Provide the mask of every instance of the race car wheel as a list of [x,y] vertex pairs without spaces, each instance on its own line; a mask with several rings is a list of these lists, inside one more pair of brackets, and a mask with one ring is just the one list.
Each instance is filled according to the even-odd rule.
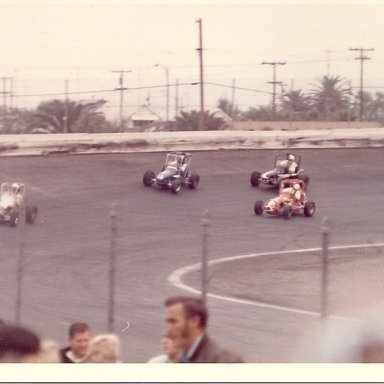
[[316,208],[315,203],[311,201],[307,202],[306,202],[304,206],[304,213],[306,217],[312,217],[314,215]]
[[196,189],[198,187],[200,179],[200,176],[196,174],[191,174],[191,176],[189,178],[189,188],[192,189]]
[[26,207],[25,222],[28,224],[32,224],[36,221],[37,215],[37,207]]
[[173,180],[171,186],[171,191],[175,194],[179,192],[181,188],[181,181],[177,179],[175,180]]
[[257,171],[254,171],[251,175],[250,181],[252,186],[257,187],[259,186],[261,177],[261,173]]
[[300,176],[299,174],[299,179],[303,181],[304,183],[304,187],[306,190],[309,184],[310,179],[309,176],[302,174]]
[[290,219],[292,216],[292,209],[291,205],[288,204],[283,207],[283,215],[286,219]]
[[152,171],[146,171],[143,177],[143,184],[148,187],[152,185],[156,176],[154,172]]
[[9,221],[10,227],[16,227],[17,224],[19,220],[19,216],[17,212],[12,212],[10,216],[10,220]]
[[262,215],[264,210],[264,202],[262,201],[256,201],[255,205],[254,206],[254,211],[256,215]]

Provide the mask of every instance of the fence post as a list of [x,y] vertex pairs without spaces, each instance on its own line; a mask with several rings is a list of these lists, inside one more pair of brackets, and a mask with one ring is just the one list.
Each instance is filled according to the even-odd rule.
[[22,300],[22,295],[24,272],[24,258],[25,238],[24,240],[25,234],[25,206],[24,204],[20,207],[19,214],[16,224],[18,226],[19,242],[19,249],[17,261],[17,266],[16,281],[17,285],[16,292],[15,324],[20,324],[21,320]]
[[322,241],[322,263],[321,286],[321,317],[322,321],[325,321],[328,314],[328,257],[329,235],[329,225],[327,217],[324,217],[322,221],[321,227]]
[[205,210],[202,215],[201,223],[202,229],[202,279],[201,281],[202,285],[201,294],[201,298],[206,306],[207,288],[208,283],[207,272],[208,249],[208,236],[209,238],[208,228],[210,224],[209,215],[207,210]]
[[112,333],[114,332],[114,310],[115,288],[115,249],[116,227],[116,205],[112,204],[110,215],[111,223],[110,232],[111,230],[110,237],[110,253],[109,262],[110,260],[109,267],[109,295],[108,324],[108,331]]

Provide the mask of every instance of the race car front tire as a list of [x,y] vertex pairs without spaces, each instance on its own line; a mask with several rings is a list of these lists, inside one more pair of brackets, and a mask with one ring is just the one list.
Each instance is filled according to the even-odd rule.
[[181,187],[181,181],[177,179],[175,180],[173,180],[171,184],[171,189],[172,193],[176,194],[177,193],[180,191]]
[[257,171],[255,171],[251,174],[250,181],[252,186],[257,187],[259,186],[261,177],[261,173]]
[[154,172],[149,170],[150,171],[146,171],[143,177],[143,184],[148,187],[150,187],[153,183],[156,176]]
[[28,206],[27,208],[26,206],[25,221],[28,224],[32,224],[36,221],[37,215],[37,207],[32,207]]
[[254,211],[256,215],[262,215],[264,210],[264,202],[262,201],[256,201],[255,205],[254,206]]
[[304,208],[304,213],[306,217],[312,217],[314,215],[316,208],[315,202],[309,201],[305,203]]

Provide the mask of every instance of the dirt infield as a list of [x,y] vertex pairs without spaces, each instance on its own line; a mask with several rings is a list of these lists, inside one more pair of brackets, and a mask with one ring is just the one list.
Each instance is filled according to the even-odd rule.
[[[292,253],[263,256],[224,262],[211,266],[209,270],[209,292],[220,295],[306,311],[320,312],[321,304],[322,270],[322,258],[321,251],[305,253]],[[375,305],[384,301],[384,247],[373,247],[330,250],[329,253],[327,294],[329,315],[342,316],[357,308]],[[200,271],[196,271],[182,278],[185,283],[199,289]]]

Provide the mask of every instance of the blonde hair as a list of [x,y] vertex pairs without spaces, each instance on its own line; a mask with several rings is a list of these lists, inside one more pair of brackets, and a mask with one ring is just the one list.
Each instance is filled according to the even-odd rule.
[[91,341],[89,346],[89,350],[84,362],[89,363],[115,363],[120,362],[120,341],[118,337],[114,334],[102,334],[94,337]]

